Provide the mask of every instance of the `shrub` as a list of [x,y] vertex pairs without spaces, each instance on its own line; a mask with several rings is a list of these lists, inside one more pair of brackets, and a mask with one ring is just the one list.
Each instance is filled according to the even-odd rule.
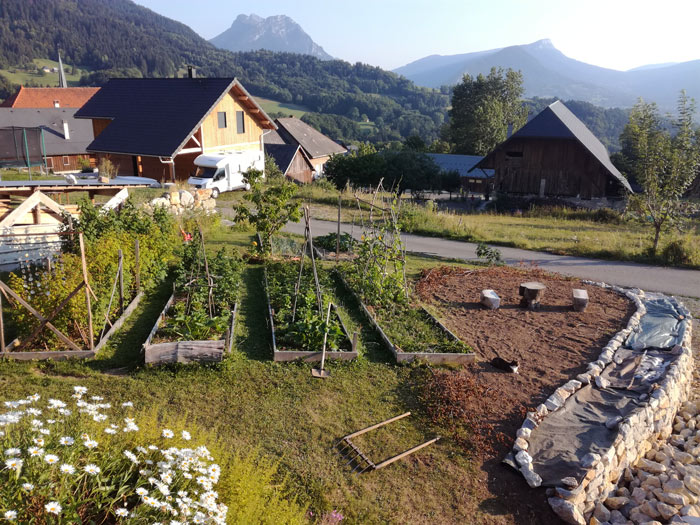
[[[321,247],[325,250],[335,252],[338,245],[337,241],[338,237],[337,233],[330,233],[323,236],[316,237],[313,241],[315,246]],[[353,238],[350,234],[343,232],[340,236],[339,248],[340,252],[348,252],[352,251],[355,240]]]
[[490,265],[494,265],[503,264],[503,260],[501,252],[497,249],[489,246],[482,242],[478,242],[476,250],[476,254],[478,258],[486,262]]
[[684,239],[678,239],[668,243],[662,251],[661,256],[662,261],[666,264],[672,266],[691,265],[694,261],[696,253],[688,240]]

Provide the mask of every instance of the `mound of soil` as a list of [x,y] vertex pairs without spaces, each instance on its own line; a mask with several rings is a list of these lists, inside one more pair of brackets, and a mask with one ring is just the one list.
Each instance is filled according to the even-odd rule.
[[[422,300],[440,311],[440,316],[445,325],[475,350],[480,361],[455,374],[468,374],[478,385],[483,395],[466,398],[460,410],[479,415],[468,422],[475,436],[476,454],[480,462],[480,475],[475,486],[482,504],[482,510],[490,516],[485,523],[503,524],[508,523],[526,524],[559,523],[558,518],[551,512],[543,490],[531,490],[520,475],[500,462],[512,445],[515,433],[523,421],[526,412],[544,401],[554,390],[586,369],[587,364],[596,359],[611,337],[626,324],[635,307],[625,296],[593,286],[585,285],[579,280],[534,269],[499,267],[477,270],[442,267],[424,271],[415,289]],[[529,281],[539,281],[547,286],[540,309],[533,311],[520,307],[519,285]],[[480,291],[493,288],[502,300],[499,310],[489,310],[479,305]],[[582,288],[588,291],[590,300],[586,312],[575,312],[572,308],[572,288]],[[519,361],[519,374],[512,374],[496,368],[489,363],[495,357]]]

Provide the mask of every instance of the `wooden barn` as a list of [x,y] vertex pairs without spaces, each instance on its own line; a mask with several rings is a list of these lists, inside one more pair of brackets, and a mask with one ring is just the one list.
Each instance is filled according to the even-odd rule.
[[580,120],[560,101],[556,101],[541,112],[509,138],[498,146],[471,169],[494,169],[494,191],[517,195],[537,195],[541,197],[554,197],[587,199],[619,199],[632,192],[628,181],[611,162],[606,148]]
[[195,171],[194,160],[199,154],[225,153],[243,151],[258,151],[261,163],[264,158],[264,136],[277,128],[275,124],[236,78],[141,78],[137,79],[112,79],[75,114],[77,118],[92,119],[95,139],[88,147],[88,151],[96,153],[100,157],[108,157],[118,168],[119,174],[150,177],[160,181],[184,181]]
[[305,184],[312,182],[314,173],[314,166],[299,145],[287,144],[269,144],[265,143],[265,154],[269,155],[273,158],[285,177],[296,182]]
[[288,144],[300,146],[306,156],[313,166],[315,176],[321,176],[324,166],[333,154],[343,154],[348,151],[345,147],[337,143],[308,124],[297,118],[276,118],[277,131],[270,134],[266,140],[267,144]]

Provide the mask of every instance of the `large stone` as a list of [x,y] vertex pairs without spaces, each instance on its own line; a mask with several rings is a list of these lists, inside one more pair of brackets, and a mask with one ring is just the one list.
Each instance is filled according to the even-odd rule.
[[600,502],[596,504],[593,514],[593,516],[601,522],[606,522],[610,520],[611,514],[610,510],[601,503]]
[[179,205],[180,203],[180,196],[178,192],[173,192],[169,194],[169,199],[172,205]]
[[531,464],[526,464],[519,469],[521,473],[530,487],[535,488],[540,486],[542,482],[542,478],[532,469]]
[[642,512],[651,518],[657,518],[661,516],[660,512],[658,510],[657,506],[658,502],[655,500],[648,500],[639,505]]
[[517,462],[521,467],[525,465],[528,465],[532,463],[532,457],[525,451],[521,451],[516,454],[515,458]]
[[179,195],[180,193],[180,201],[181,205],[185,207],[192,206],[194,203],[194,198],[192,194],[188,191],[186,190],[180,190]]
[[513,446],[513,450],[517,452],[523,451],[528,449],[529,444],[526,440],[520,437],[518,437],[515,441]]
[[645,490],[641,487],[637,487],[633,489],[631,496],[634,501],[639,505],[641,505],[644,501],[645,500],[647,495]]
[[668,520],[672,517],[677,514],[677,509],[667,504],[662,502],[657,502],[657,509],[659,513],[663,519]]
[[641,458],[637,464],[638,468],[642,469],[650,473],[655,474],[659,474],[663,473],[667,470],[665,465],[650,460],[645,458]]
[[685,487],[683,481],[675,478],[671,478],[663,484],[663,490],[666,492],[683,494]]
[[606,507],[612,510],[619,510],[626,505],[630,501],[629,498],[621,496],[617,496],[615,497],[610,497],[606,499],[604,503]]
[[580,312],[585,311],[588,304],[589,300],[588,292],[584,289],[572,289],[572,295],[573,307],[575,311]]
[[700,495],[700,480],[692,475],[686,474],[683,481],[686,487],[695,494]]
[[596,387],[597,385],[599,389],[604,389],[608,388],[610,384],[608,380],[603,377],[599,375],[599,376],[596,377],[595,381]]
[[481,291],[480,298],[480,303],[484,306],[492,310],[499,309],[501,299],[495,291],[491,289],[486,289]]
[[216,200],[214,199],[209,199],[202,201],[202,207],[207,210],[211,210],[216,208]]
[[549,498],[548,501],[555,514],[566,523],[574,525],[586,525],[586,521],[580,510],[575,506],[569,502],[560,498]]
[[600,460],[601,456],[597,454],[593,453],[587,453],[581,460],[581,466],[584,468],[590,468]]
[[669,505],[683,506],[688,504],[688,499],[684,495],[675,493],[667,492],[662,491],[657,489],[654,493],[658,500]]

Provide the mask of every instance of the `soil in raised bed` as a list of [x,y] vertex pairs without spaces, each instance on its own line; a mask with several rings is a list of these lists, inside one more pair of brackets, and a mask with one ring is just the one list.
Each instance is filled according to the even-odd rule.
[[[611,337],[625,326],[635,306],[623,296],[580,281],[540,270],[503,267],[475,270],[441,267],[424,272],[416,287],[418,295],[441,312],[440,318],[448,328],[474,349],[480,361],[460,371],[438,372],[467,375],[462,379],[475,382],[478,395],[458,397],[465,406],[455,407],[460,412],[468,414],[479,470],[473,489],[479,494],[483,509],[491,516],[485,523],[504,524],[560,523],[547,504],[544,489],[531,490],[521,476],[500,462],[512,446],[516,431],[522,423],[526,412],[544,401],[554,390],[586,369],[588,363],[595,360]],[[539,281],[547,286],[540,310],[532,311],[519,307],[518,285],[528,281]],[[478,304],[482,289],[494,289],[501,298],[501,307],[493,312]],[[586,312],[574,312],[571,307],[573,287],[588,290],[590,301]],[[511,374],[492,367],[490,360],[498,356],[507,360],[519,360],[519,374]]]

